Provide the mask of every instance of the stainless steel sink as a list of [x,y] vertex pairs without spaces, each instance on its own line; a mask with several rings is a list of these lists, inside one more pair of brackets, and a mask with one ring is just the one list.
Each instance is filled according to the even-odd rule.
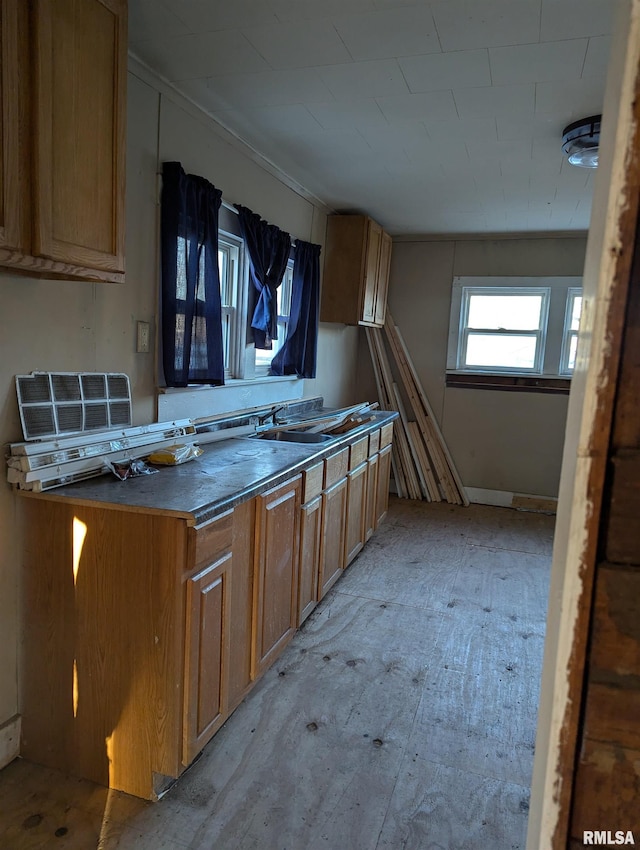
[[263,439],[289,442],[300,443],[324,443],[335,438],[331,435],[311,432],[297,431],[296,430],[286,431],[277,431],[267,432],[256,435],[258,438]]

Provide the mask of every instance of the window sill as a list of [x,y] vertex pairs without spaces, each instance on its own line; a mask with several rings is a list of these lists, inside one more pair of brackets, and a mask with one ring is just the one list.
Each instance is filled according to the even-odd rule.
[[185,393],[222,390],[228,387],[238,387],[238,388],[255,386],[262,383],[269,384],[281,382],[294,382],[302,379],[295,375],[278,376],[258,375],[254,377],[246,379],[236,379],[232,378],[226,379],[224,385],[218,387],[207,384],[193,384],[186,387],[158,387],[157,394],[181,394]]
[[571,378],[523,375],[507,375],[449,372],[446,376],[446,387],[506,391],[547,393],[569,395],[571,383]]
[[293,376],[257,376],[251,379],[230,379],[224,386],[195,385],[184,388],[158,388],[157,403],[157,415],[159,421],[169,421],[186,417],[194,419],[229,413],[261,406],[266,406],[302,399],[306,380]]

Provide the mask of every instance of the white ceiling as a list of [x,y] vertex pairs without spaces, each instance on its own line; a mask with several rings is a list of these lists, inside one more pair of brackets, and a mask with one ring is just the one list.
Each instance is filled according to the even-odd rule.
[[567,123],[601,112],[615,0],[226,0],[129,0],[130,51],[332,209],[367,212],[393,235],[582,230],[588,228],[594,171],[568,165],[561,152],[561,133]]

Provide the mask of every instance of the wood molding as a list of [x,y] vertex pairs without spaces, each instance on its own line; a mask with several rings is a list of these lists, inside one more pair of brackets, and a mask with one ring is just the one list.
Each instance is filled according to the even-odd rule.
[[542,377],[511,375],[499,375],[447,373],[445,383],[446,387],[470,389],[561,394],[568,395],[571,387],[571,378]]

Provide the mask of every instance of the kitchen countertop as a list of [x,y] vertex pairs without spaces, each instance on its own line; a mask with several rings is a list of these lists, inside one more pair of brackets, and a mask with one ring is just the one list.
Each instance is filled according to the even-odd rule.
[[236,437],[205,445],[201,457],[181,465],[164,467],[158,473],[119,481],[112,476],[103,476],[41,493],[22,491],[21,495],[42,499],[100,506],[109,509],[127,510],[165,515],[169,514],[185,518],[189,525],[198,525],[279,484],[313,464],[395,419],[398,414],[393,412],[375,412],[372,420],[325,443],[306,443],[282,442],[251,437]]

